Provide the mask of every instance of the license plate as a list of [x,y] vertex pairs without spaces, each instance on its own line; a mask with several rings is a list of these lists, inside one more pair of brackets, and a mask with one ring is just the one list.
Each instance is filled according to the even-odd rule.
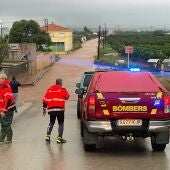
[[117,126],[141,126],[142,124],[142,120],[140,119],[119,119],[121,120],[117,120]]

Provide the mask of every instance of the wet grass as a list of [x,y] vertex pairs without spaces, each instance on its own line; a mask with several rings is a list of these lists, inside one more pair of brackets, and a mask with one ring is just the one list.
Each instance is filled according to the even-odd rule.
[[161,78],[160,81],[165,88],[169,91],[170,91],[170,79],[165,78]]

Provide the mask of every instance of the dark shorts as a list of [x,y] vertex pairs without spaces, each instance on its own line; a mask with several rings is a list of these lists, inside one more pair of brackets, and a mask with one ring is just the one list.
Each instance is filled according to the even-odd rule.
[[54,124],[56,120],[56,118],[57,116],[58,124],[60,124],[64,123],[64,111],[54,111],[49,113],[50,117],[50,122]]

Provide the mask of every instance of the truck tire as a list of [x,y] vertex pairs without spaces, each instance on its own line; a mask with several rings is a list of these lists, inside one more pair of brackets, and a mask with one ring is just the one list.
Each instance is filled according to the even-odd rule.
[[166,144],[157,144],[156,142],[156,138],[157,137],[153,136],[151,138],[151,143],[153,151],[157,152],[161,152],[165,150],[166,146]]
[[94,134],[87,131],[87,130],[84,126],[84,131],[83,129],[84,133],[83,143],[84,145],[84,150],[88,152],[93,151],[96,149],[97,137],[98,136]]
[[80,123],[80,133],[81,137],[84,137],[84,126],[81,120]]
[[80,119],[80,100],[78,100],[77,103],[77,119]]
[[90,152],[96,150],[96,144],[84,144],[84,149],[86,152]]

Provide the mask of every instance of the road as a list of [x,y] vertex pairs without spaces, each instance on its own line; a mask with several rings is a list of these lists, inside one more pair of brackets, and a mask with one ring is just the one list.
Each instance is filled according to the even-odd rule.
[[[164,153],[154,153],[152,151],[149,138],[145,140],[139,139],[132,143],[123,142],[119,140],[110,137],[104,138],[99,138],[96,152],[84,152],[83,147],[82,140],[80,136],[79,128],[79,122],[76,117],[76,95],[74,95],[75,83],[79,81],[81,73],[86,70],[93,70],[94,68],[92,64],[93,58],[96,52],[96,40],[93,40],[84,44],[83,48],[67,56],[63,57],[61,61],[53,66],[45,76],[40,81],[35,87],[29,87],[20,89],[20,94],[22,103],[22,107],[19,108],[19,113],[15,115],[14,124],[13,122],[14,136],[13,143],[0,145],[0,169],[5,170],[137,170],[166,170],[170,169],[170,146],[168,145]],[[57,125],[55,125],[52,135],[52,140],[51,144],[46,144],[44,140],[48,123],[48,116],[42,117],[42,105],[41,101],[43,94],[48,86],[55,82],[56,77],[62,77],[64,80],[64,86],[70,90],[71,98],[66,105],[66,113],[64,137],[67,139],[67,143],[61,145],[56,143],[57,129]]]
[[75,86],[76,82],[80,81],[81,75],[84,71],[88,71],[96,69],[93,65],[94,56],[96,55],[97,51],[97,39],[88,42],[84,44],[82,48],[68,55],[62,57],[62,59],[57,63],[53,66],[52,66],[46,75],[38,82],[36,86],[31,87],[27,87],[21,88],[20,93],[20,101],[24,102],[31,101],[40,101],[42,98],[46,90],[51,84],[55,83],[56,78],[59,77],[63,78],[63,82],[64,86],[68,89],[71,95],[71,100],[75,100],[76,96],[74,92],[75,90]]

